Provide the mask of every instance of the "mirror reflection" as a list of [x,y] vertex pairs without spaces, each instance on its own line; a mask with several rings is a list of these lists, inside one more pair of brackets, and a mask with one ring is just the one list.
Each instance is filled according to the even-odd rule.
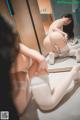
[[49,64],[50,65],[54,65],[55,63],[59,63],[59,59],[58,61],[57,58],[60,59],[60,63],[62,58],[62,61],[64,61],[63,58],[70,59],[68,58],[72,59],[73,58],[75,62],[75,64],[80,62],[80,49],[79,38],[80,34],[78,30],[80,25],[79,20],[79,16],[78,14],[78,18],[76,17],[79,12],[79,4],[62,4],[57,1],[59,0],[37,0],[41,17],[44,28],[45,33],[45,37],[43,41],[43,45],[47,53],[47,57],[46,58]]

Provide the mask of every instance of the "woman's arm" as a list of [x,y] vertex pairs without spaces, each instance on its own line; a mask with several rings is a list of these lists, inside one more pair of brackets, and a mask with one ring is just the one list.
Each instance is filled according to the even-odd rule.
[[42,70],[46,71],[47,73],[48,69],[47,63],[43,55],[41,55],[38,51],[31,49],[20,43],[20,52],[26,56],[31,58],[32,60],[37,62],[38,64],[37,70],[38,68],[37,72],[38,70],[38,72]]
[[20,52],[26,56],[28,56],[33,59],[39,62],[43,61],[44,60],[44,56],[42,55],[37,51],[29,48],[21,43],[20,44]]

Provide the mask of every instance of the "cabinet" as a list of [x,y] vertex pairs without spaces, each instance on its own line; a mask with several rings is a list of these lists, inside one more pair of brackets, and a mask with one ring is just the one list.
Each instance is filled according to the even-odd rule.
[[0,13],[6,18],[8,22],[12,24],[14,28],[18,31],[20,38],[23,44],[24,44],[29,47],[37,50],[43,52],[42,48],[43,48],[41,44],[42,44],[42,40],[43,40],[45,36],[43,27],[40,15],[39,10],[37,3],[37,0],[11,0],[11,4],[14,11],[14,15],[12,16],[10,16],[10,14],[6,4],[5,0],[1,0],[0,3]]
[[14,19],[16,24],[16,28],[19,33],[22,43],[23,43],[27,46],[34,49],[39,50],[37,43],[35,34],[31,18],[29,11],[28,6],[26,2],[26,0],[22,1],[24,0],[15,0],[17,1],[13,0],[12,0],[12,4],[14,11]]

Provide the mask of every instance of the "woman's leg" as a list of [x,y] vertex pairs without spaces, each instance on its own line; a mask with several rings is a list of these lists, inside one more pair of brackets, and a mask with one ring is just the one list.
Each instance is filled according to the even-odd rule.
[[[69,86],[73,80],[77,79],[77,77],[80,77],[79,73],[80,67],[74,67],[70,73],[67,79],[62,81],[61,82],[56,88],[55,87],[53,92],[52,93],[49,86],[45,82],[42,84],[40,84],[41,81],[42,81],[42,77],[41,79],[39,83],[39,84],[36,84],[32,86],[32,90],[33,96],[36,102],[42,110],[50,110],[54,108],[61,100],[65,94]],[[36,79],[38,81],[38,77],[36,78],[35,77],[33,83],[34,81],[34,84]]]

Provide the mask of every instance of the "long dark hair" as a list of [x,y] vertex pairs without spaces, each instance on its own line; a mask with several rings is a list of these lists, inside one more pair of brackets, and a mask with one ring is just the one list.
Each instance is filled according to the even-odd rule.
[[0,15],[0,111],[8,111],[9,113],[9,119],[12,120],[19,120],[18,114],[15,106],[13,102],[12,93],[12,84],[10,72],[13,62],[15,62],[17,56],[19,52],[19,43],[17,38],[17,34],[13,32],[13,30],[11,26],[6,22],[4,18]]
[[68,35],[68,39],[73,39],[74,37],[74,22],[72,14],[66,14],[61,17],[66,17],[70,19],[71,21],[71,23],[67,25],[64,25],[63,27],[63,31],[67,33]]

